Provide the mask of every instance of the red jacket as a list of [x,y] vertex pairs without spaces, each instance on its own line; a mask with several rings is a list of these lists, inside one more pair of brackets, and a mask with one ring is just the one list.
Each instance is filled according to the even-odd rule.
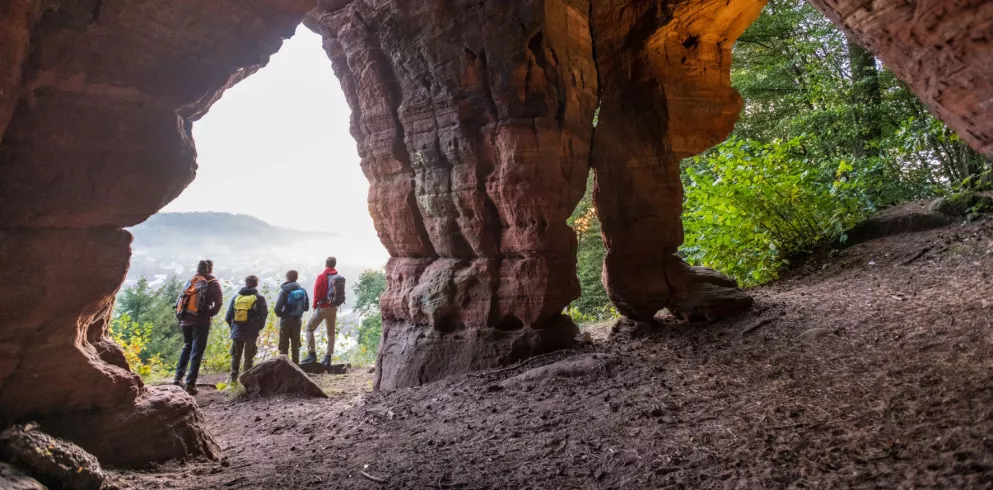
[[315,281],[312,308],[324,307],[331,306],[327,303],[328,289],[328,277],[338,274],[335,268],[326,268],[317,278]]

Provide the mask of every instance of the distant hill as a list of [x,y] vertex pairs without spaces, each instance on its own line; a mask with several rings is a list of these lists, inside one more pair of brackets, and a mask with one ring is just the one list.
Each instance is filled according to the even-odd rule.
[[198,260],[206,258],[215,262],[215,275],[228,287],[237,287],[247,275],[255,275],[270,286],[279,285],[287,269],[299,270],[301,283],[309,285],[323,269],[326,256],[335,255],[339,260],[339,271],[351,281],[355,281],[362,270],[381,268],[383,263],[362,263],[350,247],[350,242],[336,233],[326,232],[306,232],[272,225],[253,216],[216,212],[191,212],[187,213],[161,213],[153,216],[143,223],[129,229],[133,236],[131,265],[125,284],[132,284],[144,276],[154,287],[174,274],[185,279],[194,271]]
[[167,248],[171,249],[188,248],[192,241],[200,245],[212,245],[227,248],[255,248],[271,245],[280,246],[302,240],[311,240],[336,237],[336,233],[306,232],[275,226],[250,215],[216,212],[191,212],[187,213],[159,213],[129,230],[134,236],[133,248],[138,249]]

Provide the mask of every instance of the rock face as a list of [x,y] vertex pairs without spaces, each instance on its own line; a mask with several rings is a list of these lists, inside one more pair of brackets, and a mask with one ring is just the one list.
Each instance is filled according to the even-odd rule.
[[321,398],[328,397],[308,376],[300,367],[285,359],[277,358],[256,365],[241,375],[239,380],[250,397],[266,397],[280,395],[294,395]]
[[72,443],[52,437],[39,431],[35,425],[11,427],[0,433],[0,453],[6,459],[18,465],[33,475],[49,487],[76,490],[99,490],[105,478],[102,468],[96,458]]
[[809,0],[812,4],[869,50],[913,90],[937,117],[949,125],[965,141],[988,158],[993,157],[993,62],[993,3],[983,0]]
[[560,312],[580,293],[575,271],[576,238],[565,222],[584,192],[597,98],[597,77],[586,1],[510,1],[390,2],[358,0],[351,2],[324,2],[309,22],[324,35],[326,49],[352,109],[352,133],[357,141],[363,169],[371,184],[368,204],[382,241],[393,257],[386,267],[389,285],[382,299],[384,328],[375,386],[389,388],[421,384],[452,373],[495,366],[568,344],[576,334],[576,326]]
[[[732,128],[742,101],[730,85],[730,50],[736,36],[758,15],[764,0],[663,2],[551,0],[404,2],[356,0],[323,2],[307,23],[323,35],[326,49],[352,108],[352,129],[370,186],[369,204],[379,235],[393,257],[386,268],[390,286],[382,299],[384,329],[376,387],[387,388],[416,385],[453,373],[503,364],[572,342],[577,329],[561,312],[580,293],[575,274],[576,239],[565,221],[582,195],[591,163],[597,170],[597,201],[609,250],[605,280],[612,298],[625,314],[650,319],[661,307],[684,308],[678,298],[715,291],[723,299],[727,286],[708,282],[709,289],[696,287],[695,275],[673,255],[682,239],[679,158],[692,155],[725,138]],[[722,304],[720,312],[728,315],[748,306],[748,300]],[[593,114],[600,103],[602,124],[594,136]],[[688,289],[684,295],[675,294],[673,283]]]
[[130,236],[120,228],[138,224],[177,195],[193,178],[196,167],[191,125],[226,88],[264,65],[313,4],[307,0],[119,2],[14,0],[0,5],[0,268],[11,285],[0,297],[0,420],[12,422],[38,420],[55,435],[68,437],[108,463],[125,464],[196,455],[218,456],[219,450],[203,427],[203,421],[192,399],[179,391],[148,389],[129,370],[120,348],[107,337],[106,329],[115,294],[128,268]]
[[7,490],[46,490],[46,487],[36,480],[14,467],[6,463],[0,463],[0,488]]
[[731,49],[735,40],[758,15],[766,2],[749,0],[704,0],[692,2],[631,2],[623,0],[600,0],[593,3],[593,26],[601,86],[599,123],[595,135],[591,160],[596,178],[594,196],[607,250],[603,278],[609,296],[623,315],[647,322],[663,307],[683,316],[703,316],[714,318],[735,314],[750,306],[751,300],[731,281],[687,267],[675,254],[684,237],[680,218],[683,195],[678,162],[724,140],[733,128],[743,101],[730,84]]
[[[577,327],[560,312],[580,292],[575,273],[575,238],[565,221],[582,194],[590,167],[596,175],[595,199],[607,247],[604,280],[611,298],[628,318],[645,322],[663,307],[685,317],[719,318],[743,310],[751,299],[714,272],[687,266],[674,254],[681,241],[679,160],[722,140],[731,129],[742,103],[728,82],[733,41],[757,15],[765,0],[320,0],[307,23],[324,36],[324,45],[352,108],[352,128],[370,185],[369,206],[381,238],[392,257],[387,267],[389,286],[382,299],[384,332],[376,376],[379,389],[416,385],[458,372],[496,366],[572,343]],[[128,371],[122,352],[105,334],[114,296],[127,268],[130,236],[120,229],[140,222],[177,195],[193,178],[196,168],[191,126],[227,88],[262,67],[314,4],[314,0],[200,1],[13,0],[0,6],[0,268],[9,286],[0,297],[0,421],[37,420],[113,464],[218,453],[191,398],[173,389],[150,390]],[[981,0],[811,0],[883,59],[942,118],[976,148],[993,157],[992,3]],[[594,132],[592,118],[598,106],[600,125]]]

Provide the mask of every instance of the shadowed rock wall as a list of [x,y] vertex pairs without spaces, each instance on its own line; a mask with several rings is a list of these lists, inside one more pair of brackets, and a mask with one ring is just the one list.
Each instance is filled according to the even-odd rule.
[[126,464],[193,455],[218,456],[218,448],[206,431],[193,399],[178,390],[148,388],[129,369],[120,348],[106,337],[114,296],[127,271],[131,236],[120,228],[139,223],[177,196],[194,177],[196,166],[191,125],[227,87],[261,67],[293,31],[312,3],[302,0],[234,1],[171,0],[167,2],[16,0],[0,3],[0,226],[0,269],[10,285],[0,297],[0,422],[38,420],[47,431],[76,441],[106,462]]

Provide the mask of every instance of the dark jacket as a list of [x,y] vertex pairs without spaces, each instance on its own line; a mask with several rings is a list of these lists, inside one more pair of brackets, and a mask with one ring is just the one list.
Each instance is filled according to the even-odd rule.
[[[231,299],[226,316],[226,321],[231,329],[230,338],[237,340],[254,340],[258,337],[259,333],[265,325],[268,314],[268,308],[264,296],[258,294],[257,288],[250,288],[246,287],[241,289],[237,295]],[[242,323],[234,322],[235,309],[234,308],[237,297],[245,295],[254,295],[257,297],[255,307],[256,314],[248,322]]]
[[[307,294],[305,289],[300,286],[297,282],[285,282],[280,286],[280,290],[274,310],[275,315],[280,318],[286,318],[290,316],[288,311],[284,311],[287,307],[288,294],[292,291],[297,290],[303,290],[305,295]],[[304,305],[304,311],[309,311],[309,297],[306,298]]]
[[181,320],[181,325],[186,326],[194,325],[197,326],[209,326],[211,322],[212,317],[216,315],[222,307],[223,301],[223,293],[219,283],[212,275],[206,274],[202,276],[208,281],[208,287],[206,293],[206,302],[208,307],[200,312],[200,315],[185,314]]

